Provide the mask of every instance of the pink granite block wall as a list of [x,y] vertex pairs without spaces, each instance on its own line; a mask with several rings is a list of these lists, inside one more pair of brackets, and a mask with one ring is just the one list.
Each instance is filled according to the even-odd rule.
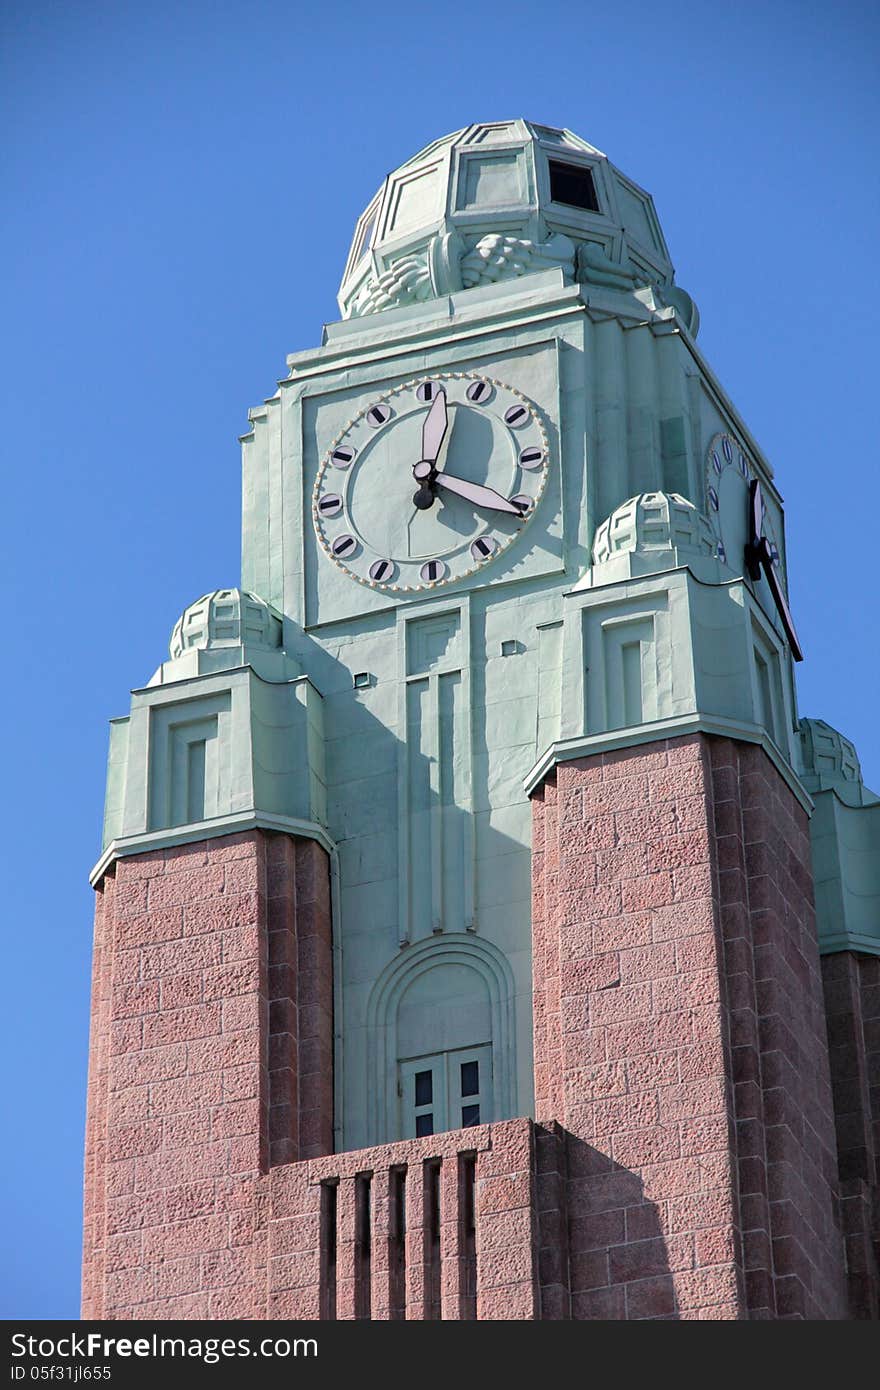
[[836,1222],[831,1105],[812,904],[806,815],[769,759],[759,748],[696,735],[565,763],[534,798],[535,1063],[537,1119],[566,1129],[571,1316],[578,1318],[841,1317],[842,1247]]
[[822,959],[828,1041],[834,1101],[842,1212],[846,1248],[850,1315],[856,1319],[877,1319],[880,1314],[880,1191],[878,1187],[878,1158],[880,1138],[880,958],[846,951],[827,955]]
[[[329,892],[318,885],[323,850],[282,836],[250,832],[122,858],[104,878],[98,897],[87,1151],[83,1315],[106,1318],[264,1317],[266,1289],[261,1183],[272,1162],[299,1157],[300,1127],[308,1129],[311,1148],[331,1143],[330,1080],[298,1077],[300,1048],[325,1056],[333,1041],[330,1014],[299,1009],[299,954],[329,952]],[[295,890],[298,874],[303,886],[305,929],[300,943]],[[269,971],[269,939],[291,968]]]

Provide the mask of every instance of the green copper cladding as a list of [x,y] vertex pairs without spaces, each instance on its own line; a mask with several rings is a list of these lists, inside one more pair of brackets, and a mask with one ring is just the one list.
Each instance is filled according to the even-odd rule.
[[[357,223],[338,300],[343,318],[359,317],[559,267],[566,283],[581,281],[626,288],[635,285],[672,286],[672,266],[650,195],[617,170],[603,153],[573,133],[519,119],[467,127],[431,144],[387,177]],[[675,289],[671,296],[692,315],[692,329],[697,325],[694,305]]]
[[[720,558],[707,492],[707,448],[720,432],[735,439],[761,478],[776,534],[783,535],[781,503],[767,462],[695,346],[693,302],[670,295],[672,272],[659,231],[650,276],[623,264],[624,231],[604,212],[571,209],[567,238],[605,226],[616,271],[575,253],[553,266],[524,260],[492,281],[364,308],[326,329],[321,348],[293,355],[276,394],[254,413],[244,442],[243,582],[288,615],[289,649],[324,696],[330,834],[339,845],[344,1066],[342,1120],[347,1142],[377,1142],[387,1135],[361,1097],[372,1094],[373,1010],[400,952],[430,944],[433,959],[465,931],[502,953],[511,968],[511,1077],[519,1111],[530,1105],[530,778],[587,740],[618,741],[627,727],[643,739],[700,725],[765,743],[796,787],[793,691],[788,657],[769,597],[744,575],[743,555]],[[407,537],[417,519],[412,499],[422,384],[447,390],[454,423],[447,466],[463,475],[468,463],[455,430],[473,430],[472,481],[534,494],[525,471],[504,473],[502,453],[514,447],[495,417],[511,391],[538,415],[547,445],[540,499],[513,539],[489,514],[440,499],[430,524],[457,541],[497,534],[499,553],[467,572],[396,593],[368,581],[376,554],[359,506],[362,494],[385,498],[390,536]],[[480,233],[499,236],[513,214],[505,200],[480,205]],[[473,415],[483,409],[493,442],[490,456],[482,453]],[[468,403],[467,382],[494,383],[486,405]],[[336,535],[356,540],[339,564],[328,552]],[[734,486],[722,488],[721,507],[736,510],[740,500]],[[543,244],[564,231],[551,222],[539,233]],[[331,524],[312,513],[330,496]],[[448,560],[453,548],[437,537],[433,553]],[[594,173],[601,204],[608,169]],[[533,143],[524,159],[545,158]]]
[[257,811],[326,824],[322,698],[282,648],[282,616],[253,594],[229,588],[208,594],[186,609],[171,634],[170,659],[159,668],[145,689],[134,691],[130,716],[112,725],[103,847],[160,831]]
[[685,497],[653,492],[626,501],[596,530],[592,566],[563,599],[562,740],[569,740],[686,717],[708,716],[768,735],[786,765],[796,766],[795,716],[784,645],[760,603],[742,578],[734,579],[716,554],[712,531],[706,520]]
[[[112,729],[105,833],[106,857],[244,822],[316,836],[334,859],[337,1145],[352,1148],[397,1137],[410,1121],[397,1114],[398,1087],[424,1067],[446,1076],[453,1055],[491,1068],[483,1119],[527,1113],[531,1103],[531,790],[561,760],[695,730],[761,743],[807,810],[815,797],[819,922],[827,949],[880,950],[871,854],[878,838],[877,801],[843,773],[830,776],[798,722],[791,656],[767,577],[750,578],[745,561],[751,484],[761,482],[762,525],[778,586],[786,586],[783,506],[768,462],[696,345],[697,307],[677,286],[651,198],[572,133],[515,120],[468,128],[437,142],[389,176],[359,222],[340,293],[343,321],[326,326],[320,347],[293,354],[276,392],[251,414],[243,449],[242,589],[205,594],[175,625],[171,655]],[[415,504],[421,462],[469,485],[471,499],[437,484]],[[486,492],[518,503],[514,513],[485,506]]]
[[805,719],[800,724],[804,783],[815,801],[815,811],[811,823],[811,836],[817,919],[821,952],[826,953],[847,949],[880,955],[880,798],[865,787],[854,745],[824,721]]

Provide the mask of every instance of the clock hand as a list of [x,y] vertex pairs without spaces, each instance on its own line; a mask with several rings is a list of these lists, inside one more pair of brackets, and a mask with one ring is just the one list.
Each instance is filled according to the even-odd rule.
[[493,489],[461,479],[444,471],[439,471],[433,480],[435,485],[457,494],[479,506],[511,514],[520,517],[524,514],[521,508]]
[[422,442],[422,460],[435,464],[447,432],[448,422],[446,395],[445,390],[439,389],[436,395],[423,425]]
[[797,662],[803,661],[803,652],[799,642],[791,612],[780,582],[766,539],[761,537],[760,560],[764,570],[764,574],[784,627],[793,658]]
[[422,437],[422,459],[415,465],[413,473],[420,485],[418,491],[414,495],[413,500],[417,508],[427,510],[432,506],[435,498],[435,489],[433,485],[436,472],[436,462],[448,429],[448,416],[445,390],[440,389],[435,397],[424,423]]
[[759,580],[761,573],[761,559],[763,511],[763,500],[759,479],[752,479],[749,486],[749,539],[745,549],[745,561],[750,578],[754,581]]
[[757,545],[762,537],[764,506],[760,482],[756,477],[750,484],[750,540],[753,545]]
[[797,662],[803,661],[803,653],[796,631],[792,615],[775,567],[769,542],[763,534],[763,521],[764,507],[760,480],[752,479],[749,490],[749,540],[745,549],[745,562],[752,581],[757,581],[763,572],[783,625],[793,658]]

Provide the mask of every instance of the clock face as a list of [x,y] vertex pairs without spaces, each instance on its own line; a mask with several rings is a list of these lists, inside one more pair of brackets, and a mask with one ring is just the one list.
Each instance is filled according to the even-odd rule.
[[329,560],[365,586],[394,593],[419,592],[461,580],[492,564],[510,547],[533,516],[546,485],[550,461],[547,435],[536,406],[517,390],[487,376],[451,372],[413,379],[370,401],[329,446],[320,463],[313,492],[313,517],[318,540]]
[[[750,539],[749,489],[750,481],[758,475],[745,451],[730,434],[723,432],[712,437],[706,456],[706,494],[707,512],[715,534],[718,558],[737,574],[746,574],[745,551]],[[780,550],[766,504],[762,503],[762,530],[767,539],[774,567],[780,567]]]

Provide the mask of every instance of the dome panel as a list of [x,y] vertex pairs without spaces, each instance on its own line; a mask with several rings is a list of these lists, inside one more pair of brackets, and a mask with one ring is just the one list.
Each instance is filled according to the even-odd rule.
[[404,233],[431,223],[441,215],[443,189],[441,181],[441,164],[437,163],[423,168],[417,168],[402,175],[392,176],[390,192],[382,234],[384,238],[397,237]]
[[650,197],[635,185],[615,171],[614,177],[616,196],[620,218],[625,234],[640,246],[665,256],[666,250]]
[[459,162],[456,211],[468,211],[477,208],[522,204],[528,197],[528,180],[523,149],[463,154]]
[[480,125],[472,128],[467,137],[466,144],[488,144],[502,142],[508,142],[521,136],[525,133],[520,122],[511,121]]
[[458,139],[466,134],[466,127],[458,131],[451,133],[432,142],[410,158],[401,168],[405,168],[417,164],[436,152],[445,148]]
[[383,189],[379,191],[358,220],[346,274],[351,272],[371,246],[380,209]]

